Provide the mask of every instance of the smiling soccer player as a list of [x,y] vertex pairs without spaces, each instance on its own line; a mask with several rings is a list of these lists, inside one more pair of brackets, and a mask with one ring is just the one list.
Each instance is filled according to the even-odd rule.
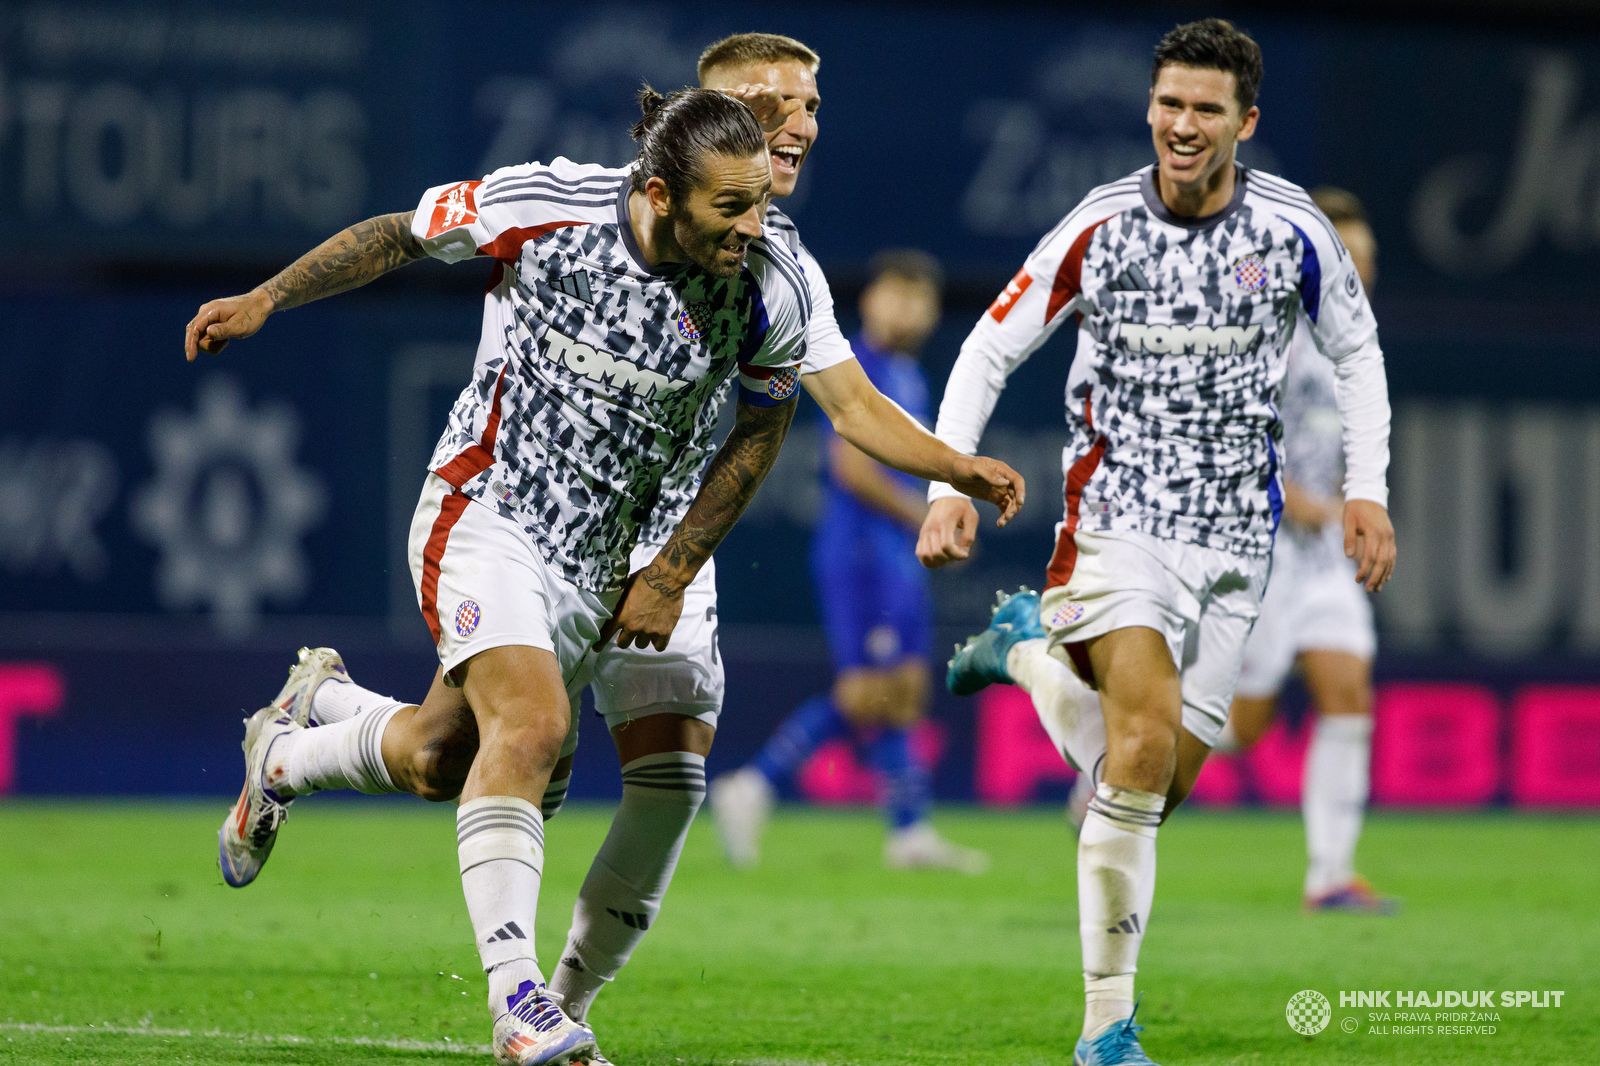
[[[1154,895],[1157,828],[1189,791],[1227,716],[1246,640],[1260,607],[1283,501],[1282,383],[1290,340],[1304,329],[1334,365],[1345,460],[1343,548],[1359,560],[1358,579],[1374,592],[1387,581],[1394,564],[1394,534],[1386,512],[1389,410],[1382,352],[1356,265],[1326,218],[1298,186],[1237,164],[1236,146],[1256,131],[1262,60],[1257,43],[1222,19],[1177,26],[1155,48],[1148,116],[1157,163],[1092,192],[1045,237],[966,341],[946,387],[936,432],[955,447],[980,438],[1007,376],[1066,322],[1075,327],[1075,355],[1068,377],[1065,509],[1043,596],[1022,592],[1002,602],[990,626],[951,660],[950,688],[969,693],[993,682],[1014,682],[1027,690],[1062,753],[1097,785],[1078,841],[1079,914],[1087,1009],[1074,1060],[1081,1066],[1148,1063],[1133,1023],[1135,970]],[[930,566],[966,555],[976,514],[956,493],[936,485],[918,551]]]

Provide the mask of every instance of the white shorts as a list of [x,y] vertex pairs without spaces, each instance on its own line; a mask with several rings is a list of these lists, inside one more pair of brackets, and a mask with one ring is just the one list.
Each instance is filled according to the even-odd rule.
[[1260,617],[1246,645],[1237,690],[1242,697],[1263,698],[1277,695],[1301,651],[1343,651],[1369,661],[1377,650],[1372,608],[1363,588],[1354,580],[1357,568],[1353,561],[1340,558],[1330,565],[1306,558],[1306,552],[1281,534],[1274,555],[1274,570],[1261,606]]
[[717,645],[717,596],[714,560],[709,560],[685,591],[683,611],[664,652],[651,647],[620,649],[612,640],[594,659],[592,681],[596,709],[611,729],[625,721],[660,713],[675,713],[694,717],[716,727],[725,691],[725,675]]
[[435,474],[429,474],[413,518],[408,545],[408,557],[420,607],[434,639],[447,680],[452,670],[479,652],[500,646],[536,647],[554,653],[570,693],[580,680],[589,654],[618,597],[616,593],[601,595],[580,589],[563,578],[542,557],[517,524],[486,505],[472,501]]
[[1142,625],[1164,635],[1181,676],[1183,728],[1209,747],[1214,746],[1229,711],[1246,641],[1256,618],[1271,569],[1271,557],[1244,556],[1157,537],[1139,531],[1079,532],[1059,542],[1052,570],[1066,575],[1066,582],[1047,589],[1041,599],[1041,620],[1048,630],[1052,654],[1089,680],[1087,655],[1082,642],[1117,629]]
[[615,594],[601,596],[577,588],[554,572],[509,519],[460,495],[438,476],[430,473],[412,523],[408,555],[421,608],[433,634],[446,675],[476,653],[496,646],[521,645],[552,651],[557,657],[569,698],[571,723],[560,755],[571,755],[578,746],[582,688],[593,685],[596,709],[611,729],[624,722],[660,713],[677,713],[696,718],[716,728],[724,697],[725,676],[717,644],[717,598],[714,560],[708,561],[685,592],[684,608],[666,650],[619,648],[613,640],[597,653],[592,647],[617,600]]

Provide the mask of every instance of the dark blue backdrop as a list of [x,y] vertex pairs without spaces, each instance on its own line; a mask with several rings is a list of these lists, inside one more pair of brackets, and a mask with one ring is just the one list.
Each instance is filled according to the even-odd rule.
[[[821,135],[789,210],[833,279],[847,328],[865,259],[888,245],[917,245],[939,255],[953,278],[948,319],[925,353],[937,395],[965,331],[1038,238],[1089,189],[1148,162],[1148,51],[1171,17],[1120,9],[934,8],[815,3],[744,8],[678,2],[550,7],[412,1],[380,4],[94,7],[58,2],[0,9],[0,550],[0,654],[59,661],[72,679],[70,715],[45,724],[17,777],[25,789],[98,788],[86,772],[140,790],[138,767],[173,762],[161,780],[183,789],[234,729],[230,715],[265,700],[294,645],[319,639],[366,651],[379,684],[419,694],[432,667],[398,548],[431,445],[476,339],[483,265],[419,264],[362,292],[275,317],[260,336],[191,366],[180,357],[181,327],[202,300],[250,286],[337,228],[376,213],[411,208],[424,188],[532,157],[624,163],[636,86],[688,83],[700,47],[726,33],[755,28],[795,34],[823,54]],[[1592,657],[1600,640],[1600,388],[1594,375],[1600,195],[1599,49],[1590,40],[1424,26],[1249,17],[1267,57],[1261,130],[1245,158],[1304,184],[1342,183],[1367,199],[1382,252],[1377,304],[1396,405],[1395,511],[1406,556],[1398,586],[1381,604],[1386,646],[1439,655]],[[804,558],[815,501],[816,436],[803,417],[778,470],[718,557],[733,707],[761,725],[827,679]],[[985,536],[976,561],[934,579],[943,624],[970,629],[995,588],[1038,581],[1056,520],[1066,345],[1056,341],[1016,375],[984,444],[1030,476],[1032,505],[1011,531]],[[758,649],[781,637],[790,649],[782,694]],[[153,690],[152,659],[207,679]]]

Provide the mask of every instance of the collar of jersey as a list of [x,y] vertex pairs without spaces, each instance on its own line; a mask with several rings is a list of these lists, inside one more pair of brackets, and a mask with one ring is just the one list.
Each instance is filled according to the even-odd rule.
[[1210,227],[1230,217],[1242,204],[1246,189],[1248,168],[1236,163],[1236,177],[1234,193],[1227,205],[1219,211],[1207,216],[1187,217],[1172,214],[1160,197],[1156,182],[1157,164],[1146,169],[1140,178],[1140,190],[1147,208],[1157,219],[1167,224],[1195,231]]
[[618,226],[625,249],[638,270],[647,275],[662,277],[674,274],[688,264],[666,263],[655,266],[650,265],[638,244],[632,227],[628,204],[632,189],[630,173],[630,180],[624,182],[618,194],[617,207]]

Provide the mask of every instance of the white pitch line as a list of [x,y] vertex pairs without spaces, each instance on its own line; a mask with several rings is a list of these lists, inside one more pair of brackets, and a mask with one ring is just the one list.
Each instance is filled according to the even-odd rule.
[[[362,1046],[399,1050],[482,1055],[493,1053],[489,1045],[410,1039],[388,1039],[364,1037],[312,1037],[288,1034],[277,1035],[236,1033],[214,1030],[173,1029],[148,1026],[133,1027],[105,1025],[49,1025],[38,1023],[0,1023],[0,1031],[63,1035],[111,1034],[194,1039],[212,1039],[269,1044]],[[754,1058],[745,1060],[728,1060],[729,1066],[828,1066],[828,1064],[795,1059]]]
[[0,1023],[0,1030],[44,1034],[79,1035],[108,1034],[197,1039],[216,1039],[269,1044],[367,1046],[398,1050],[426,1051],[481,1055],[492,1053],[489,1045],[410,1039],[389,1039],[365,1037],[310,1037],[298,1035],[249,1034],[210,1030],[202,1031],[153,1027],[51,1025],[31,1023]]

